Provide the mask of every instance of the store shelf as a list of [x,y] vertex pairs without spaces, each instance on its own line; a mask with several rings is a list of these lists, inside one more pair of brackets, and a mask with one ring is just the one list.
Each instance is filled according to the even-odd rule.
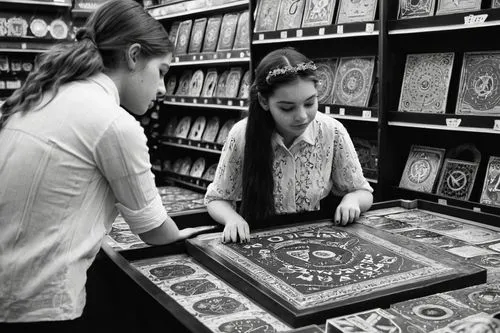
[[165,174],[164,180],[174,182],[195,190],[206,192],[208,185],[212,182],[207,180],[193,177],[185,175],[178,174],[171,172],[166,171],[162,173]]
[[73,19],[74,18],[86,18],[92,14],[95,10],[91,9],[72,9],[71,11]]
[[500,207],[497,207],[486,205],[471,201],[458,200],[440,196],[435,194],[415,191],[410,190],[397,187],[393,187],[394,194],[396,198],[411,199],[419,199],[439,203],[439,204],[451,206],[489,214],[500,215]]
[[4,41],[0,41],[0,52],[11,53],[41,53],[46,51],[51,48],[55,44],[48,41],[41,42],[33,41],[8,41],[2,40]]
[[34,6],[38,9],[44,9],[42,8],[49,9],[53,8],[56,9],[64,9],[72,7],[72,2],[69,0],[49,0],[45,1],[39,0],[38,1],[34,0],[0,0],[0,8],[8,7],[17,9],[21,8],[28,9],[32,9],[32,11]]
[[187,1],[187,2],[169,5],[163,5],[147,8],[148,13],[157,20],[177,19],[186,18],[191,18],[194,16],[203,14],[208,16],[215,13],[219,13],[223,14],[232,11],[248,9],[249,4],[249,0],[243,0],[241,1],[235,1],[223,4],[206,7],[202,1]]
[[208,108],[212,108],[232,110],[246,111],[248,108],[248,99],[230,98],[221,98],[213,97],[209,98],[201,97],[191,97],[187,96],[183,97],[175,96],[166,96],[164,100],[164,104],[169,105],[184,106],[189,107]]
[[344,38],[366,36],[378,36],[379,32],[379,24],[376,20],[372,22],[364,22],[312,27],[274,31],[254,33],[252,43],[253,44],[286,43],[296,41],[319,40],[323,39]]
[[478,11],[445,15],[409,19],[393,20],[388,22],[388,34],[407,34],[429,32],[433,32],[480,28],[500,25],[500,8],[495,9],[487,9]]
[[170,66],[173,67],[182,66],[199,65],[197,66],[203,65],[210,66],[220,64],[226,64],[249,63],[250,59],[250,50],[231,50],[229,51],[222,51],[206,53],[193,54],[179,55],[175,56]]
[[318,108],[319,111],[331,116],[332,117],[338,119],[343,119],[359,121],[374,122],[378,122],[378,109],[375,107],[361,107],[338,105],[328,105],[320,104]]
[[158,141],[163,145],[167,146],[193,150],[198,151],[220,155],[222,149],[222,145],[220,144],[209,142],[205,142],[186,139],[179,138],[167,137],[164,136]]
[[468,115],[446,114],[418,113],[408,112],[388,112],[388,125],[393,126],[420,128],[451,131],[470,132],[483,133],[500,134],[500,115],[494,116],[478,116]]

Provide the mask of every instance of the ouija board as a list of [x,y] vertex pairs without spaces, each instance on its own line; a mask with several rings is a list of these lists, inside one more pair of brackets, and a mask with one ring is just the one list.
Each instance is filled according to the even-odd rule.
[[435,0],[399,0],[399,11],[398,18],[401,19],[413,18],[431,16],[434,14],[435,4]]
[[209,69],[207,72],[201,94],[202,97],[212,97],[216,88],[217,85],[218,75],[217,71],[214,69]]
[[250,74],[251,76],[250,70],[246,70],[241,80],[240,87],[238,94],[238,98],[245,99],[247,99],[249,96],[251,82],[250,81],[251,79]]
[[476,53],[465,53],[464,55],[458,95],[456,109],[457,114],[485,115],[500,114],[500,52],[478,52]]
[[213,142],[214,142],[217,136],[219,129],[220,119],[216,116],[214,116],[209,119],[202,137],[202,141]]
[[233,46],[236,32],[239,14],[237,13],[230,13],[224,15],[222,22],[221,29],[217,46],[217,50],[220,51],[227,50],[231,50]]
[[174,95],[175,90],[177,86],[177,79],[175,75],[171,75],[167,78],[166,83],[166,94],[167,96],[171,96]]
[[434,187],[435,182],[442,164],[445,153],[445,150],[440,148],[412,145],[400,182],[400,187],[412,190],[431,193]]
[[165,136],[174,137],[178,122],[178,120],[177,116],[172,116],[168,121],[163,134]]
[[201,50],[202,45],[205,33],[205,31],[207,23],[207,18],[200,18],[195,20],[193,25],[189,46],[188,52],[191,53],[199,53]]
[[202,116],[198,116],[191,127],[188,137],[188,139],[193,140],[197,140],[197,141],[201,140],[203,132],[204,132],[206,124],[206,117]]
[[387,306],[391,303],[408,298],[407,292],[418,290],[423,294],[448,286],[467,286],[484,282],[486,277],[485,270],[458,261],[451,255],[437,248],[426,246],[405,237],[388,233],[359,224],[353,224],[347,228],[337,227],[330,221],[324,221],[254,232],[249,243],[221,243],[220,234],[206,234],[187,241],[188,253],[239,287],[247,289],[249,295],[293,326],[309,324],[323,321],[334,313],[341,315],[356,310],[368,309],[375,306]]
[[178,30],[177,35],[174,54],[178,55],[182,55],[187,53],[188,49],[191,31],[192,26],[193,24],[192,20],[188,20],[181,22],[181,23]]
[[332,58],[328,59],[316,59],[315,64],[317,68],[316,73],[318,84],[317,82],[318,100],[318,104],[331,104],[333,97],[333,88],[338,62],[338,58]]
[[259,0],[258,3],[254,32],[259,32],[272,31],[276,30],[276,26],[277,22],[279,9],[280,5],[280,1],[274,0]]
[[177,96],[187,96],[189,95],[190,85],[192,77],[193,72],[190,70],[185,70],[182,74],[180,78],[176,93]]
[[480,200],[480,203],[489,205],[500,206],[500,157],[490,156],[487,168],[482,192]]
[[398,110],[400,111],[415,112],[445,113],[446,109],[446,104],[450,82],[452,71],[454,57],[454,53],[435,53],[433,54],[409,54],[407,56]]
[[337,18],[337,24],[342,24],[346,23],[359,22],[374,21],[378,0],[341,0],[340,3]]
[[202,157],[200,157],[194,162],[192,167],[190,171],[190,176],[192,177],[201,178],[205,169],[205,165],[206,163],[204,158]]
[[361,333],[374,332],[401,333],[405,333],[409,332],[414,333],[425,333],[425,331],[410,323],[404,318],[396,314],[389,311],[377,308],[371,310],[359,312],[344,316],[328,319],[326,323],[326,331],[330,333],[335,333],[354,332]]
[[456,321],[465,318],[475,315],[479,313],[473,309],[469,308],[446,297],[438,294],[410,300],[391,305],[390,310],[399,315],[407,321],[414,324],[424,330],[424,332],[429,332],[445,328]]
[[203,46],[203,52],[214,52],[216,49],[219,36],[222,19],[222,16],[217,16],[211,17],[208,19]]
[[302,23],[302,27],[320,26],[329,25],[332,23],[334,12],[336,6],[337,0],[332,0],[328,1],[322,0],[306,0],[305,8]]
[[181,22],[179,21],[177,21],[173,23],[169,31],[169,39],[175,47],[176,43],[176,40],[179,27]]
[[443,196],[463,200],[468,200],[471,194],[479,164],[477,163],[451,159],[446,159],[443,166],[439,183],[438,182],[437,194]]
[[341,58],[338,67],[335,77],[333,92],[333,104],[364,107],[368,104],[373,84],[373,80],[375,65],[375,56],[369,56],[367,57],[349,57]]
[[226,81],[225,93],[224,96],[228,98],[236,98],[238,93],[239,88],[242,74],[242,68],[236,67],[235,68],[231,68]]
[[438,0],[436,11],[436,15],[443,15],[457,13],[473,11],[481,9],[481,0]]
[[249,49],[250,42],[249,25],[249,11],[243,11],[240,15],[238,19],[237,29],[236,32],[233,48],[235,50],[245,49]]
[[200,69],[199,69],[194,72],[190,81],[190,83],[188,95],[191,96],[196,97],[200,96],[202,89],[204,81],[204,72]]
[[145,276],[170,298],[179,305],[192,316],[194,320],[201,322],[206,328],[206,332],[229,333],[255,332],[270,333],[289,331],[290,327],[279,319],[253,302],[244,295],[207,270],[196,261],[185,254],[180,254],[133,262],[131,263],[139,272]]
[[226,90],[226,86],[227,80],[229,74],[229,70],[225,70],[218,78],[216,89],[215,88],[214,95],[216,97],[225,97]]
[[302,19],[304,11],[306,0],[281,0],[279,11],[279,15],[278,20],[277,29],[280,30],[299,28],[301,27]]
[[447,292],[445,294],[473,309],[490,314],[494,314],[500,312],[500,283],[489,283]]

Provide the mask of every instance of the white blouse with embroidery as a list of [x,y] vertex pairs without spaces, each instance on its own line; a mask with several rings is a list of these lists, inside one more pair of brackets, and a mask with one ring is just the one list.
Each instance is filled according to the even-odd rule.
[[[281,136],[275,132],[271,138],[275,157],[273,165],[275,209],[277,214],[320,210],[320,201],[331,192],[335,195],[342,196],[350,192],[361,189],[373,192],[372,188],[364,176],[352,141],[345,127],[335,119],[318,112],[315,118],[302,135],[295,139],[290,148],[286,147]],[[247,119],[242,119],[231,129],[223,149],[214,180],[208,187],[205,198],[205,204],[215,200],[223,200],[230,201],[233,205],[242,198],[242,173]]]

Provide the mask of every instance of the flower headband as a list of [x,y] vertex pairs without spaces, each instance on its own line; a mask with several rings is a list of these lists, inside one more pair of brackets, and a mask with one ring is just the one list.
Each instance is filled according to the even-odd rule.
[[295,74],[302,71],[309,70],[316,70],[317,68],[315,64],[311,61],[310,62],[304,63],[300,63],[294,66],[287,65],[287,66],[276,68],[270,71],[269,72],[266,77],[266,81],[269,85],[269,80],[274,77],[293,73]]

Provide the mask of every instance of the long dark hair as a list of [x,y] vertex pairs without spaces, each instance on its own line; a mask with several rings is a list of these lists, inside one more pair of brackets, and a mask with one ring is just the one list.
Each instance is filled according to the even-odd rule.
[[250,88],[250,101],[245,140],[242,191],[242,200],[240,210],[241,215],[250,223],[264,220],[275,214],[273,167],[274,155],[271,138],[276,126],[270,112],[263,109],[260,104],[258,98],[258,94],[267,99],[276,89],[284,84],[291,83],[299,78],[310,79],[316,82],[315,70],[307,69],[294,72],[293,71],[267,78],[270,71],[288,66],[294,67],[302,63],[311,62],[306,56],[291,48],[282,48],[274,51],[266,55],[260,62],[255,71],[255,77]]
[[39,106],[44,94],[49,93],[51,97],[47,104],[53,99],[63,84],[74,81],[85,79],[100,72],[104,72],[118,68],[123,63],[125,51],[131,45],[138,42],[141,46],[141,56],[147,58],[164,55],[172,52],[173,47],[163,26],[149,15],[145,11],[140,4],[132,0],[111,0],[100,6],[89,18],[84,28],[78,31],[76,36],[77,42],[70,45],[56,45],[46,52],[38,56],[33,70],[28,76],[22,87],[14,92],[0,107],[0,130],[11,115],[17,112],[29,112]]

